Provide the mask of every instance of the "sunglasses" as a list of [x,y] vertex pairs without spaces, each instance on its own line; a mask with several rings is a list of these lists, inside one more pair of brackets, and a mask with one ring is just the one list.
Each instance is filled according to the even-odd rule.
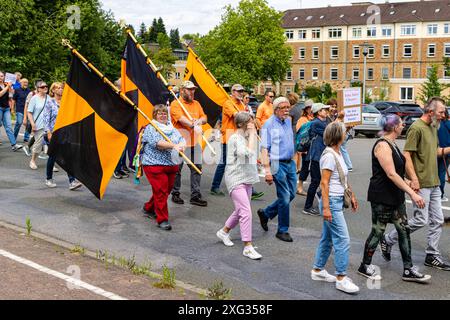
[[233,90],[240,93],[244,92],[244,90]]
[[44,88],[48,88],[48,86],[40,86],[39,88],[43,89]]
[[270,98],[274,98],[274,96],[267,96]]

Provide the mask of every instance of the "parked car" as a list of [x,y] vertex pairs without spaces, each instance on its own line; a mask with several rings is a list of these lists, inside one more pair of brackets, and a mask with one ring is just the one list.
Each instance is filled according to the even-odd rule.
[[405,124],[402,134],[406,134],[407,131],[414,121],[422,117],[423,113],[423,109],[417,104],[412,104],[404,103],[397,106],[392,106],[382,111],[382,114],[389,114],[394,113],[400,116]]
[[388,108],[393,107],[391,106],[396,106],[400,105],[400,103],[387,101],[377,101],[379,102],[374,102],[369,105],[371,105],[378,109],[381,113],[382,112]]
[[364,134],[366,137],[371,138],[375,137],[382,129],[379,123],[382,115],[380,111],[377,108],[370,104],[371,105],[362,105],[362,124],[354,127],[355,135],[359,133]]
[[256,113],[257,109],[260,104],[260,103],[257,99],[257,98],[253,96],[249,96],[249,105],[251,108],[254,114],[256,115]]

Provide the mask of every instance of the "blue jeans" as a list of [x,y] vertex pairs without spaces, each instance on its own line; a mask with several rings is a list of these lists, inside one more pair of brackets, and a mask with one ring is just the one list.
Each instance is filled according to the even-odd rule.
[[219,164],[217,165],[212,184],[211,190],[214,190],[219,189],[224,175],[226,163],[227,146],[226,144],[222,144],[222,149],[221,160]]
[[[446,178],[447,174],[446,173],[446,167],[442,158],[438,158],[438,171],[440,182],[441,197],[445,196],[444,195],[444,193]],[[446,156],[446,163],[448,169],[450,158],[450,156]]]
[[296,173],[296,165],[293,160],[289,163],[280,162],[276,171],[272,171],[277,194],[277,200],[263,210],[267,218],[272,219],[278,215],[278,233],[284,233],[288,232],[290,220],[290,203],[295,197],[297,180]]
[[[24,114],[22,113],[16,113],[16,123],[14,129],[14,136],[17,142],[17,138],[20,131],[20,129],[22,125],[24,117]],[[30,134],[26,131],[24,133],[24,142],[28,141],[29,139]]]
[[344,161],[347,166],[348,169],[352,169],[352,164],[349,153],[348,152],[347,150],[348,134],[347,137],[344,143],[341,145],[340,150],[342,154]]
[[[335,253],[335,259],[334,259],[336,271],[336,275],[346,275],[346,273],[349,261],[350,239],[343,211],[344,196],[340,197],[329,197],[330,207],[332,218],[332,223],[324,220],[323,225],[322,236],[317,249],[314,265],[315,269],[323,270],[325,266],[333,248]],[[323,209],[322,200],[319,203],[319,208],[322,215],[323,215]]]
[[1,108],[0,106],[0,121],[5,129],[6,133],[11,144],[12,147],[16,144],[16,140],[14,136],[13,129],[12,131],[11,116],[10,109],[8,108]]

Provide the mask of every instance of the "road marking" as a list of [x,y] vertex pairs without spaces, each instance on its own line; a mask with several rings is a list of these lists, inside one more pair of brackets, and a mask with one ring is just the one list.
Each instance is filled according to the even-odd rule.
[[[442,206],[440,207],[444,210],[450,210],[450,207]],[[412,201],[411,200],[407,200],[405,201],[409,204],[412,204]]]
[[59,272],[50,269],[45,267],[26,259],[22,258],[4,250],[0,250],[0,255],[30,267],[39,271],[63,280],[76,286],[80,287],[96,294],[107,298],[111,300],[127,300],[127,299],[110,292],[108,292],[100,288],[96,287],[78,279],[71,277]]

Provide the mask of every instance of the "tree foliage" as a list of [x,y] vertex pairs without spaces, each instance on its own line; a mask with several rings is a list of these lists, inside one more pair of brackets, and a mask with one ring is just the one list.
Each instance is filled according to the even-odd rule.
[[137,33],[138,41],[141,43],[146,43],[148,39],[147,27],[146,26],[144,22],[142,22],[140,26],[140,28],[138,34]]
[[167,78],[165,79],[170,79],[171,75],[175,70],[174,66],[173,66],[176,61],[176,58],[173,53],[171,46],[170,38],[164,33],[158,33],[157,40],[159,47],[158,51],[154,53],[150,53],[150,56],[155,64],[161,71],[161,73]]
[[170,30],[170,40],[172,49],[181,49],[182,47],[180,39],[180,36],[178,28],[173,30]]
[[289,60],[293,52],[285,43],[284,30],[281,26],[282,13],[268,6],[267,0],[242,0],[235,9],[230,5],[226,6],[221,23],[206,35],[200,39],[197,47],[200,57],[221,83],[240,83],[246,86],[254,86],[260,81],[271,80],[275,82],[283,80],[289,67]]
[[438,65],[433,65],[428,73],[426,82],[422,85],[420,94],[418,95],[420,102],[421,100],[424,104],[432,97],[437,96],[441,96],[441,92],[444,90],[444,86],[439,83],[438,72]]

